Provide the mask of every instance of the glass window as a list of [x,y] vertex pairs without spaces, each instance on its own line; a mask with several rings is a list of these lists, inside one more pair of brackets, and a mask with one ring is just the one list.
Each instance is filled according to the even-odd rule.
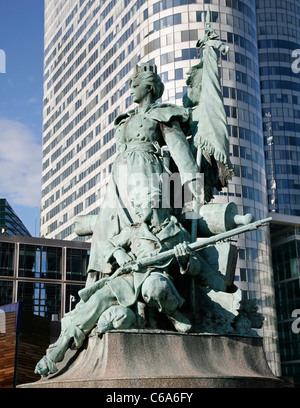
[[223,86],[223,97],[225,98],[229,98],[229,88],[225,86]]
[[175,24],[173,25],[181,24],[181,15],[182,14],[178,13],[174,15],[174,24],[172,21],[170,25]]
[[183,69],[181,68],[179,69],[175,69],[175,78],[176,80],[183,79]]
[[235,157],[239,157],[239,146],[235,145],[232,145],[233,151],[233,156]]
[[154,4],[153,7],[153,14],[155,14],[159,12],[160,12],[161,2],[158,2]]
[[25,313],[33,314],[41,316],[51,320],[53,314],[61,316],[61,285],[59,284],[40,283],[34,282],[18,282],[18,301],[23,300],[23,309]]
[[212,22],[219,22],[219,14],[218,12],[214,12],[213,10],[212,15]]
[[245,260],[245,249],[239,249],[239,259]]
[[233,20],[232,15],[228,14],[226,14],[226,21],[227,25],[231,25],[232,27],[233,23]]
[[86,273],[88,265],[89,259],[89,255],[90,251],[81,249],[67,248],[67,255],[66,276],[67,280],[86,281]]
[[13,302],[13,282],[11,281],[0,281],[0,305],[2,305],[9,304]]
[[25,245],[21,244],[23,245],[20,245],[19,264],[19,276],[24,277],[34,277],[35,275],[36,268],[35,261],[35,251],[36,247],[35,246]]
[[19,276],[22,277],[47,278],[52,279],[56,279],[61,278],[62,270],[62,248],[38,246],[21,244],[20,246],[19,265]]
[[14,252],[15,244],[11,243],[0,242],[0,275],[3,276],[13,276],[14,272]]
[[166,17],[162,18],[154,22],[153,25],[154,31],[156,31],[164,28],[170,26],[174,25],[181,24],[181,14],[179,13]]
[[168,82],[168,73],[167,71],[162,73],[161,73],[160,77],[161,75],[161,78],[162,82],[164,83]]
[[242,268],[240,268],[240,277],[241,281],[247,281],[246,274],[246,269]]
[[202,22],[202,16],[203,12],[201,11],[196,11],[196,21],[198,22]]

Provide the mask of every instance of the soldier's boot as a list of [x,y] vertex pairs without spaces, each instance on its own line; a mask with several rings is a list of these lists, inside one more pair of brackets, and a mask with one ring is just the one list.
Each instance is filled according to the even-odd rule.
[[183,315],[176,309],[174,312],[169,315],[168,316],[168,317],[174,326],[177,331],[182,333],[186,333],[191,331],[192,329],[192,325],[188,318]]

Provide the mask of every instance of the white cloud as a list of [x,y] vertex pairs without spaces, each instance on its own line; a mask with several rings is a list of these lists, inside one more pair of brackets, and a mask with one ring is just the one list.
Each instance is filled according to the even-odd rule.
[[33,104],[39,101],[37,100],[39,99],[37,99],[33,97],[27,100],[27,104]]
[[41,184],[41,172],[42,148],[33,132],[26,126],[18,122],[0,118],[0,197],[8,200],[11,205],[16,204],[31,207],[35,207],[40,205]]

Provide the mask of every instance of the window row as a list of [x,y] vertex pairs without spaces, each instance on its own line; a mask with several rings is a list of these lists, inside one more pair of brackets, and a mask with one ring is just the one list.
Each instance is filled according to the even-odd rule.
[[[285,190],[292,189],[299,190],[300,186],[299,181],[290,179],[277,179],[276,181],[276,185],[277,189],[281,189]],[[268,190],[272,189],[273,185],[273,180],[267,180],[267,188]]]
[[251,161],[255,163],[260,167],[264,167],[265,160],[263,155],[253,149],[247,148],[243,146],[233,144],[231,147],[232,147],[232,153],[233,157],[238,157]]
[[[76,303],[80,301],[78,291],[84,287],[83,283],[75,284],[48,283],[25,281],[19,280],[17,286],[17,301],[23,301],[23,312],[40,316],[50,320],[62,318],[62,313],[68,312],[73,309]],[[13,303],[14,281],[0,281],[0,304],[8,304]],[[62,306],[62,299],[65,298],[65,304]]]
[[254,96],[247,92],[240,89],[239,89],[223,86],[223,97],[232,99],[246,103],[254,107],[259,111],[261,107],[261,102]]
[[262,135],[258,134],[257,133],[245,128],[232,125],[228,125],[229,135],[230,136],[248,141],[255,144],[260,147],[263,148],[264,144],[263,143],[263,139]]
[[269,194],[269,202],[273,204],[282,205],[288,205],[292,204],[293,206],[297,205],[298,207],[300,204],[300,195],[290,194],[278,194],[278,192],[276,192],[275,201],[274,203],[274,198],[273,194]]
[[[17,246],[13,243],[0,242],[0,276],[14,277],[17,272],[17,277],[41,279],[62,279],[65,272],[65,280],[84,281],[89,257],[89,250],[66,248],[66,264],[63,266],[63,251],[62,247],[40,246],[19,243],[19,250],[17,250]],[[17,264],[14,263],[17,255]],[[14,270],[18,265],[18,271]]]
[[266,12],[268,13],[261,12],[257,12],[257,19],[258,23],[260,22],[264,22],[267,24],[270,22],[280,22],[296,27],[294,26],[299,27],[300,21],[300,19],[295,15],[288,14],[285,10],[277,10],[276,13],[272,12]]
[[[290,122],[272,122],[272,125],[273,131],[285,131],[299,133],[300,131],[300,123]],[[278,138],[279,144],[285,144],[284,141],[287,140],[287,143],[287,144],[292,145],[298,146],[300,142],[296,139],[298,138],[291,137],[287,137],[287,139],[286,139],[283,137],[279,136]],[[268,125],[269,124],[265,123],[263,125],[263,129],[264,131],[268,131]]]
[[231,106],[225,106],[226,117],[236,119],[250,123],[254,125],[258,128],[261,128],[262,124],[262,122],[261,117],[256,114],[252,113],[249,109],[244,109]]
[[299,161],[300,163],[300,151],[295,150],[297,149],[290,150],[284,149],[286,150],[279,150],[277,147],[274,152],[271,153],[270,149],[265,151],[265,156],[267,160],[271,160],[272,159],[272,155],[274,160],[290,160]]
[[[263,185],[265,184],[265,174],[263,174],[258,170],[247,166],[237,165],[235,163],[234,168],[234,174],[236,177],[240,177],[248,179]],[[240,195],[235,194],[238,196],[241,196],[241,192]]]
[[258,26],[257,30],[257,34],[260,35],[270,35],[296,38],[300,38],[300,35],[299,30],[290,26],[291,25],[281,26],[277,24],[273,25],[266,25]]
[[259,54],[259,62],[262,63],[280,62],[284,62],[290,64],[292,63],[291,54],[290,52],[286,52],[287,50],[280,52],[269,52],[269,51],[265,49],[266,50],[261,50],[261,52]]
[[290,10],[296,13],[300,14],[300,7],[297,0],[291,0],[293,1],[287,0],[284,1],[280,0],[256,0],[256,8],[259,9],[271,8],[276,7],[277,9]]
[[267,89],[287,89],[295,91],[300,92],[300,83],[298,82],[289,81],[285,81],[278,79],[277,80],[261,81],[260,80],[260,85],[262,90]]
[[292,51],[293,50],[298,48],[299,46],[299,44],[294,42],[280,39],[267,39],[263,40],[259,40],[258,42],[258,46],[260,50],[261,49],[268,48],[266,49],[275,48],[282,48],[287,49]]
[[[229,196],[235,196],[240,197],[264,204],[266,200],[265,198],[265,194],[262,192],[254,188],[245,186],[239,186],[240,192],[237,193],[231,192],[222,191],[220,192],[216,190],[214,192],[214,196],[222,195]],[[245,238],[248,239],[256,240],[259,238],[257,238],[260,233],[260,231],[250,231],[245,233]]]
[[159,13],[161,11],[174,7],[182,5],[194,4],[198,2],[195,0],[161,0],[153,4],[153,14]]
[[163,29],[167,27],[176,25],[181,24],[181,15],[182,14],[178,13],[165,17],[164,17],[158,20],[153,23],[153,27],[154,31],[158,31]]
[[[240,280],[246,282],[255,282],[256,280],[256,270],[254,269],[249,269],[251,268],[246,269],[244,268],[240,268]],[[248,249],[250,249],[249,247]]]
[[262,109],[262,113],[263,117],[271,112],[272,116],[272,118],[284,117],[285,119],[287,118],[291,118],[300,119],[300,110],[289,108],[281,108],[273,107],[270,109],[271,108],[266,108]]
[[274,66],[269,66],[267,67],[261,67],[260,70],[260,75],[262,76],[275,75],[290,76],[294,76],[297,74],[294,74],[291,68],[292,67]]
[[281,93],[273,93],[263,94],[261,95],[261,99],[262,103],[268,103],[266,104],[273,103],[286,103],[296,105],[300,104],[300,97],[290,94],[286,94],[279,92]]
[[246,15],[253,21],[255,21],[255,13],[252,8],[250,8],[248,4],[243,2],[239,0],[226,0],[226,6],[229,7],[233,8],[238,11]]
[[227,35],[227,43],[230,44],[235,44],[235,45],[245,49],[250,52],[255,56],[257,55],[257,46],[255,45],[246,38],[237,34],[231,33],[233,32],[228,32]]

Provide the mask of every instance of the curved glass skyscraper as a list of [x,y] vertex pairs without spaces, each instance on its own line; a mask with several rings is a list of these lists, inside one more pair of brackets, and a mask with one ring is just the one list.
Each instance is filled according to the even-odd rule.
[[[186,88],[186,74],[190,67],[198,63],[199,59],[195,46],[197,40],[204,37],[204,12],[210,4],[213,27],[230,47],[229,55],[221,59],[220,67],[224,98],[229,125],[232,162],[235,168],[235,175],[227,189],[215,197],[216,202],[234,201],[238,206],[240,214],[250,212],[258,219],[265,218],[268,212],[259,76],[255,1],[229,0],[164,0],[158,1],[136,0],[45,0],[44,122],[43,145],[43,175],[41,225],[41,236],[59,239],[75,239],[73,217],[79,214],[94,214],[98,211],[114,158],[115,150],[113,122],[117,115],[134,107],[130,96],[128,80],[136,64],[150,61],[155,63],[165,85],[165,91],[161,101],[182,105],[182,98]],[[238,241],[239,255],[236,282],[248,298],[258,298],[260,310],[265,316],[264,328],[259,332],[264,338],[267,358],[274,373],[280,375],[277,342],[276,316],[268,229],[264,228],[248,234]]]
[[300,20],[300,4],[298,0],[288,1],[277,0],[273,1],[256,0],[259,55],[259,60],[263,115],[264,137],[266,149],[267,183],[269,207],[271,211],[286,214],[300,216],[300,140],[299,136],[300,128],[300,84],[299,80],[300,32],[299,28]]
[[271,1],[263,0],[256,0],[260,76],[265,150],[266,154],[267,186],[269,210],[277,224],[271,226],[272,239],[274,274],[282,373],[285,376],[293,378],[296,386],[300,385],[300,361],[299,334],[293,328],[295,318],[300,299],[299,237],[300,215],[300,99],[300,2],[296,0],[276,0]]

